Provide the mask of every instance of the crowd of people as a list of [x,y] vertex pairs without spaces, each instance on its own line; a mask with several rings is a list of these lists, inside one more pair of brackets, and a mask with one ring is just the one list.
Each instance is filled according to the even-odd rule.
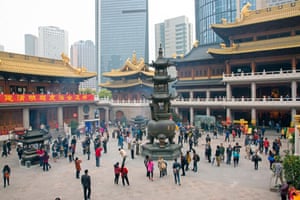
[[[200,160],[208,163],[213,166],[222,167],[223,164],[234,168],[239,167],[239,162],[254,162],[254,170],[259,170],[259,163],[264,159],[270,161],[270,168],[276,176],[276,185],[279,179],[281,186],[286,184],[282,176],[283,169],[281,160],[276,159],[280,156],[281,141],[280,137],[271,141],[258,130],[252,134],[243,136],[240,130],[226,129],[224,134],[220,134],[216,131],[208,132],[204,132],[194,127],[188,126],[181,126],[177,134],[178,138],[177,143],[182,146],[182,151],[179,157],[174,159],[171,165],[162,157],[157,160],[153,160],[149,154],[143,159],[146,171],[146,176],[149,181],[155,181],[155,168],[158,167],[158,177],[161,178],[168,176],[168,168],[172,169],[175,184],[180,186],[182,183],[181,177],[186,176],[186,173],[196,173],[201,171]],[[86,156],[87,160],[91,160],[91,154],[94,155],[96,167],[101,167],[101,157],[105,154],[109,154],[108,144],[112,138],[117,141],[117,146],[115,150],[119,150],[120,160],[116,160],[112,167],[114,174],[114,184],[119,184],[120,177],[124,186],[130,186],[127,163],[129,159],[134,160],[136,156],[140,155],[137,146],[142,144],[144,133],[134,134],[131,127],[118,127],[114,129],[116,135],[111,138],[109,132],[108,127],[104,127],[100,131],[93,133],[86,133],[84,135],[75,135],[71,137],[58,137],[52,141],[44,144],[38,147],[36,152],[39,157],[40,165],[44,172],[51,169],[50,161],[57,162],[58,160],[65,159],[69,162],[75,164],[75,178],[80,179],[84,192],[84,199],[90,199],[91,193],[91,178],[88,169],[85,169],[83,175],[80,175],[82,169],[81,165],[83,161],[82,157]],[[2,146],[2,157],[9,156],[11,149],[6,141]],[[5,173],[4,186],[9,185],[9,177],[11,170],[6,168],[3,172],[3,177]],[[16,147],[20,160],[22,156],[22,147]],[[244,148],[245,159],[241,160],[241,153]],[[127,156],[126,150],[130,152]],[[79,143],[82,147],[78,148]],[[80,148],[82,153],[78,152]],[[203,159],[199,159],[203,156]]]

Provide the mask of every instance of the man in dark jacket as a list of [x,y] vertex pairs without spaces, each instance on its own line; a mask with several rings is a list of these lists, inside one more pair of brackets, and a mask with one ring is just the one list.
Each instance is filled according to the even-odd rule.
[[91,189],[91,179],[89,175],[88,176],[88,171],[87,168],[84,172],[84,175],[81,176],[81,183],[83,187],[84,195],[84,200],[88,200],[90,199]]

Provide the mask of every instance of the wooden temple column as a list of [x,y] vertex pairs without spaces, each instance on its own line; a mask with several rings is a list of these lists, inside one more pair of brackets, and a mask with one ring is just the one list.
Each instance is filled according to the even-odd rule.
[[231,70],[229,61],[227,61],[229,60],[225,61],[226,70],[225,73],[227,74],[231,74]]
[[251,63],[251,71],[253,75],[256,71],[256,64],[253,60]]
[[291,61],[292,69],[294,71],[296,71],[296,67],[297,63],[296,57],[293,57]]

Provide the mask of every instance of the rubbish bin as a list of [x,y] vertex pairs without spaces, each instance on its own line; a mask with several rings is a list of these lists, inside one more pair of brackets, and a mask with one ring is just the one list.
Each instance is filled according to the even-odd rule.
[[29,168],[31,167],[31,161],[26,161],[25,164],[26,167]]

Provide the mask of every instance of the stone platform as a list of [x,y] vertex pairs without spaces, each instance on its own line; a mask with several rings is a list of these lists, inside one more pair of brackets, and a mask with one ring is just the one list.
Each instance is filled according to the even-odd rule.
[[163,157],[166,160],[172,160],[179,157],[181,152],[181,146],[177,144],[168,144],[164,147],[160,147],[158,143],[153,143],[155,144],[146,144],[142,145],[142,155],[144,156],[149,155],[153,160],[157,160],[159,157]]

